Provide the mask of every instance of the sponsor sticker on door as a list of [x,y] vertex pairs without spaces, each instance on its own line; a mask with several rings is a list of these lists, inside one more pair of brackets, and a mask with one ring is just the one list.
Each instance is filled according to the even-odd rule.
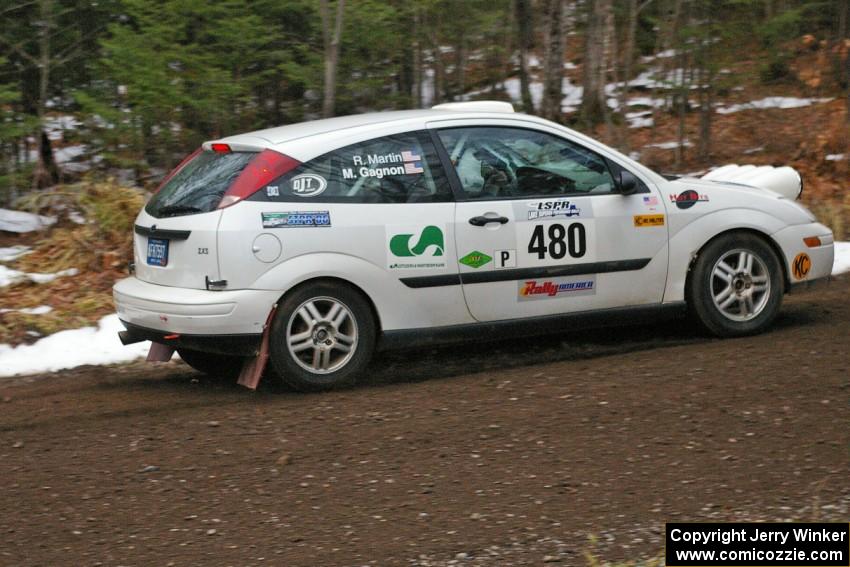
[[518,300],[523,301],[594,295],[596,290],[596,275],[586,275],[557,278],[545,278],[522,280],[518,281]]
[[662,227],[665,223],[665,216],[662,214],[655,214],[651,215],[634,215],[633,218],[634,226],[638,228],[645,227]]
[[477,269],[489,263],[492,259],[492,257],[482,252],[476,250],[471,252],[459,259],[459,262],[464,265]]
[[558,198],[546,199],[534,200],[515,204],[515,213],[517,221],[554,220],[565,220],[573,218],[593,218],[592,205],[590,199]]
[[437,269],[446,267],[445,250],[445,226],[429,225],[393,225],[386,228],[387,246],[387,260],[389,269]]

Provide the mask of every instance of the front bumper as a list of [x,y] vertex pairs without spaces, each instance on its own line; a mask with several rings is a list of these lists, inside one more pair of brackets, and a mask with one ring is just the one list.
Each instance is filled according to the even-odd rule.
[[[831,275],[834,259],[834,241],[832,233],[829,228],[819,223],[806,224],[790,226],[774,234],[773,238],[781,248],[789,282],[792,288],[807,287],[797,285],[827,278]],[[810,260],[810,267],[805,275],[800,277],[794,266],[795,258],[804,253]],[[821,246],[810,247],[805,244],[803,238],[818,236],[822,242]]]
[[113,287],[113,296],[119,317],[128,329],[134,327],[167,334],[214,336],[241,335],[261,335],[268,316],[280,295],[278,291],[255,290],[211,291],[158,285],[142,281],[134,276],[119,281]]

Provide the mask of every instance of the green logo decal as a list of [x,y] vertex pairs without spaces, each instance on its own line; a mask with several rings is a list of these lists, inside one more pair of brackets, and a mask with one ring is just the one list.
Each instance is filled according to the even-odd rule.
[[424,227],[418,239],[411,247],[411,241],[414,236],[413,234],[400,234],[392,237],[389,244],[390,251],[397,257],[407,257],[420,256],[426,252],[431,246],[435,247],[431,255],[435,257],[444,255],[444,236],[441,229],[432,225]]
[[492,257],[479,251],[473,251],[468,254],[459,260],[460,263],[475,268],[479,268],[489,263],[492,259]]

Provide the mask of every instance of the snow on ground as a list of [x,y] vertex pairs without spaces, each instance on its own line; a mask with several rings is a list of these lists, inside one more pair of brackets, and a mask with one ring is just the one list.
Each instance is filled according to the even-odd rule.
[[754,109],[768,109],[772,108],[785,109],[798,108],[831,101],[833,98],[803,98],[774,96],[746,103],[717,108],[716,112],[720,114],[728,114],[745,110]]
[[47,283],[52,281],[59,277],[76,275],[80,272],[75,268],[68,269],[53,273],[28,273],[16,270],[0,265],[0,288],[25,280],[29,280],[35,283]]
[[834,275],[844,273],[850,271],[850,242],[835,242],[835,256],[832,273]]
[[0,209],[0,231],[22,233],[40,230],[56,222],[55,217],[42,216],[22,211],[18,211],[7,209]]
[[[655,148],[664,149],[668,150],[677,148],[679,145],[679,141],[668,141],[670,142],[655,143],[644,146],[646,148]],[[682,144],[685,147],[690,147],[693,145],[689,140],[685,139]]]
[[4,308],[0,308],[0,314],[5,313],[15,312],[25,314],[35,315],[39,315],[46,314],[52,311],[52,307],[47,305],[43,305],[38,307],[30,308],[14,309]]
[[15,347],[0,344],[0,377],[55,371],[88,364],[99,365],[131,361],[146,355],[149,345],[147,341],[123,347],[116,333],[124,329],[117,315],[107,315],[100,320],[97,327],[89,327],[59,332],[44,338],[31,345],[22,345]]
[[0,247],[0,262],[10,262],[30,252],[31,248],[27,246],[19,245],[9,247]]
[[[41,339],[31,345],[22,345],[15,347],[8,345],[0,345],[0,377],[55,371],[88,364],[98,365],[127,362],[146,356],[149,346],[148,341],[127,346],[122,345],[116,334],[124,328],[115,314],[103,317],[99,322],[98,326],[62,331]],[[850,242],[836,242],[833,275],[850,271]],[[44,305],[33,310],[44,310]]]

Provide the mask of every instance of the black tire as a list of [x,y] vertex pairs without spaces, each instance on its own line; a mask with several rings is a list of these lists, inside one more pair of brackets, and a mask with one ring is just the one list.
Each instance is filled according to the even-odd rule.
[[[289,293],[279,305],[272,324],[269,349],[270,365],[285,385],[302,392],[310,392],[334,389],[353,385],[369,362],[374,351],[376,338],[376,322],[367,299],[358,291],[348,286],[330,282],[307,283]],[[328,316],[336,313],[336,320],[341,317],[344,309],[345,315],[337,325]],[[288,337],[293,338],[293,347],[289,345]]]
[[244,361],[243,357],[204,352],[185,349],[178,349],[178,353],[182,360],[196,370],[211,377],[223,380],[235,380],[239,375]]
[[[764,331],[773,321],[779,312],[784,292],[784,277],[780,261],[771,246],[761,238],[753,234],[736,232],[723,235],[710,242],[699,252],[688,283],[687,298],[690,313],[698,325],[715,336],[730,337],[753,335]],[[747,262],[741,262],[743,253],[750,254],[756,259],[748,263],[752,267],[747,271]],[[761,288],[767,282],[767,290]]]

